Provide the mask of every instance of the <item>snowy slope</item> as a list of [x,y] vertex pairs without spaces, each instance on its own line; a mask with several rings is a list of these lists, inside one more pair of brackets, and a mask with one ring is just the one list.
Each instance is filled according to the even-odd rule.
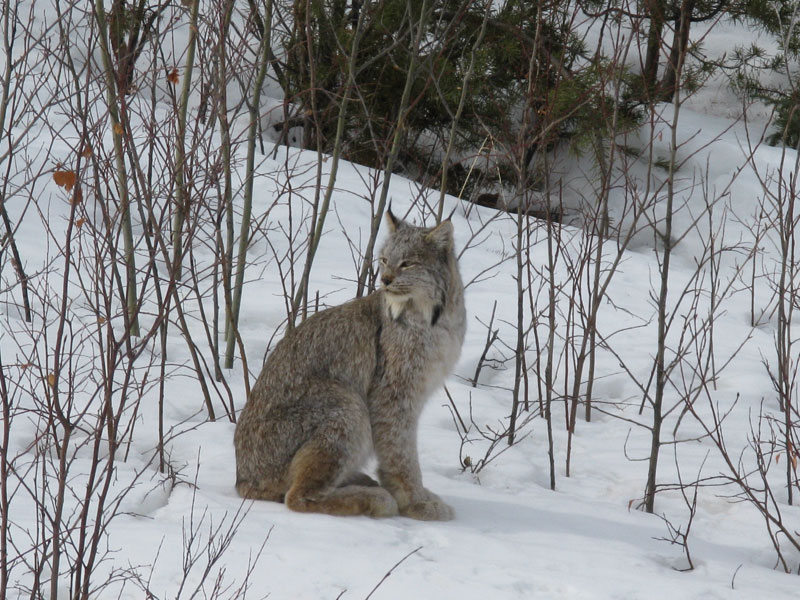
[[[597,412],[593,424],[579,423],[574,443],[571,478],[564,477],[563,408],[555,406],[557,490],[549,491],[544,421],[536,418],[523,429],[531,434],[475,476],[459,469],[459,441],[444,392],[437,393],[424,414],[420,434],[421,458],[426,483],[456,508],[457,520],[449,523],[422,523],[400,518],[381,520],[292,514],[283,505],[261,502],[241,504],[233,488],[232,424],[202,422],[198,395],[183,376],[166,382],[170,421],[179,429],[191,429],[170,443],[170,462],[183,468],[181,478],[198,485],[179,484],[167,493],[143,483],[127,503],[133,515],[118,517],[111,531],[110,546],[120,549],[115,559],[146,566],[155,562],[150,588],[170,597],[180,572],[182,539],[190,515],[214,523],[229,522],[240,509],[246,513],[220,562],[228,579],[241,581],[251,558],[267,540],[250,580],[254,597],[307,598],[365,597],[390,568],[410,553],[373,595],[377,598],[667,598],[752,597],[789,598],[796,596],[796,579],[773,570],[774,559],[759,517],[747,505],[732,503],[719,488],[703,489],[689,544],[697,569],[687,573],[677,571],[687,565],[680,549],[660,540],[668,531],[661,519],[630,508],[642,495],[647,464],[630,459],[646,457],[649,441],[647,432]],[[491,267],[490,278],[468,286],[469,331],[461,361],[447,386],[462,415],[471,414],[480,427],[507,419],[513,370],[483,370],[478,388],[468,385],[487,334],[477,319],[487,322],[495,299],[499,318],[513,320],[517,303],[512,261],[496,264],[516,226],[505,214],[486,226],[486,241],[462,255],[461,264],[466,282]],[[721,403],[742,396],[725,429],[735,437],[747,431],[749,414],[770,387],[759,356],[771,350],[770,328],[752,330],[746,320],[748,297],[733,294],[719,322],[718,353],[721,358],[749,337],[750,341],[720,378],[717,394]],[[332,305],[348,298],[352,287],[338,278],[352,276],[346,237],[354,239],[367,227],[368,206],[352,194],[360,185],[359,169],[342,164],[334,208],[337,218],[324,238],[312,285]],[[641,249],[625,257],[610,294],[615,306],[604,308],[599,329],[611,333],[637,319],[648,323],[654,311],[649,295],[657,269],[652,250]],[[257,363],[284,311],[276,274],[268,265],[259,279],[248,284],[242,327],[251,363]],[[647,423],[648,415],[636,416],[641,394],[611,355],[601,354],[594,400],[625,417]],[[643,377],[651,362],[655,332],[652,321],[639,330],[618,335],[614,347]],[[710,451],[703,474],[714,474],[722,468],[710,445],[701,441],[675,446],[684,479],[691,480]],[[465,219],[465,207],[450,199],[459,247],[467,243],[470,230],[496,215],[474,207]],[[657,509],[679,525],[685,518],[685,506],[676,491],[658,495]],[[144,457],[155,444],[153,415],[144,409],[136,444]],[[690,276],[694,244],[691,240],[678,247],[675,282]],[[395,209],[402,214],[411,205],[412,186],[396,177],[391,191]],[[714,157],[740,152],[733,132],[714,142]],[[671,447],[662,449],[662,481],[677,481]],[[540,225],[533,261],[545,262],[544,225]],[[269,204],[269,176],[260,184],[257,211]],[[691,136],[698,116],[687,113],[685,134]],[[181,363],[182,343],[173,339],[173,361]],[[275,175],[279,162],[265,161],[260,171]],[[464,453],[479,457],[484,447],[475,441]],[[786,507],[786,517],[800,524],[800,510]],[[311,161],[314,154],[290,151],[298,160]],[[689,422],[680,432],[687,438],[698,429]],[[756,186],[749,175],[738,183],[744,188]],[[236,390],[237,408],[244,402],[242,387]],[[748,199],[731,193],[731,204]],[[511,341],[512,327],[503,325],[504,334]],[[725,163],[715,166],[724,178]]]

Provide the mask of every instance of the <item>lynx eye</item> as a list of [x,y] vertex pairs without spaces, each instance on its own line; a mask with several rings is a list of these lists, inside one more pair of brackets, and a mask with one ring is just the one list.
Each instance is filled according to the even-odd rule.
[[411,268],[417,266],[417,263],[410,261],[403,261],[400,265],[400,269],[406,269]]
[[383,266],[385,266],[387,263],[388,262],[386,257],[382,256],[379,259],[379,263]]

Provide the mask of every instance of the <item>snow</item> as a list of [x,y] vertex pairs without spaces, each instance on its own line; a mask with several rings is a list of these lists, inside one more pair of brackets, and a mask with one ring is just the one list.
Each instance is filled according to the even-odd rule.
[[[798,579],[779,570],[762,518],[749,504],[736,501],[733,485],[700,486],[689,542],[695,569],[688,571],[682,548],[669,543],[665,519],[685,529],[689,511],[678,490],[660,491],[653,516],[637,509],[644,489],[650,440],[649,407],[639,416],[639,403],[653,362],[656,334],[652,293],[657,290],[658,262],[651,229],[624,253],[600,314],[599,330],[615,352],[599,351],[593,399],[597,408],[590,424],[579,419],[572,443],[571,472],[567,478],[564,401],[554,401],[556,490],[550,491],[545,420],[522,415],[521,440],[477,473],[462,468],[460,456],[478,460],[489,448],[475,428],[502,428],[510,412],[514,359],[497,369],[485,367],[475,388],[470,383],[486,339],[486,327],[496,300],[500,342],[514,347],[516,308],[516,272],[511,241],[517,229],[512,216],[447,199],[446,213],[452,210],[462,273],[467,286],[468,331],[461,359],[446,386],[462,417],[474,424],[464,447],[444,389],[433,395],[419,425],[420,458],[426,485],[455,507],[455,521],[428,524],[399,517],[382,520],[291,513],[282,503],[242,502],[234,488],[233,424],[223,418],[207,422],[186,346],[175,327],[170,332],[165,412],[172,477],[157,473],[157,384],[145,386],[127,461],[117,461],[112,491],[122,494],[119,514],[107,525],[108,554],[97,570],[137,569],[157,597],[176,597],[186,568],[186,545],[194,548],[199,561],[186,578],[193,590],[208,559],[203,542],[223,550],[204,585],[208,593],[219,573],[232,592],[247,580],[250,597],[285,599],[374,598],[488,599],[620,599],[797,598]],[[768,285],[758,284],[756,306],[767,314],[752,328],[744,265],[753,244],[757,198],[763,197],[762,177],[795,154],[759,146],[751,166],[730,180],[750,154],[744,123],[732,120],[738,102],[720,84],[709,87],[709,105],[693,99],[681,113],[678,130],[682,211],[675,218],[677,244],[671,282],[675,291],[692,282],[708,236],[701,204],[703,184],[722,196],[713,212],[719,242],[742,247],[721,257],[721,282],[734,282],[717,313],[715,344],[718,365],[732,357],[709,396],[697,400],[698,413],[708,420],[712,410],[729,413],[723,427],[733,460],[753,461],[746,445],[759,410],[780,415],[764,359],[774,361],[775,316],[770,317]],[[283,290],[264,230],[279,253],[290,243],[273,226],[288,220],[285,197],[272,206],[288,175],[296,191],[292,207],[297,224],[313,194],[315,153],[281,147],[275,157],[269,144],[258,168],[253,212],[270,224],[253,240],[240,326],[252,378],[285,314]],[[364,246],[369,227],[369,171],[364,167],[342,163],[311,283],[324,305],[334,305],[353,297],[355,272],[349,244]],[[58,257],[57,235],[66,225],[69,205],[49,177],[35,205],[39,212],[22,218],[17,238],[27,269],[44,296],[59,297],[57,273],[43,270]],[[692,415],[682,420],[675,444],[662,447],[659,483],[687,482],[728,472],[718,453]],[[0,349],[5,369],[53,342],[25,338],[22,316],[5,293],[0,308]],[[421,223],[416,184],[394,176],[390,194],[395,212]],[[16,545],[36,530],[36,505],[20,491],[11,503]],[[32,453],[43,424],[17,415],[10,441],[13,452]],[[547,225],[532,221],[535,242],[530,259],[540,270],[547,261]],[[97,597],[143,598],[130,576],[97,593]],[[240,362],[226,375],[237,411],[245,402],[243,367]],[[787,505],[784,491],[776,500],[790,531],[800,531],[800,507]],[[90,448],[80,448],[72,472],[76,486],[90,475]],[[662,159],[669,151],[669,125],[658,122],[654,155]],[[762,240],[758,275],[775,267],[776,247]],[[562,232],[571,254],[586,242],[582,229],[566,226]],[[75,291],[70,309],[83,323],[96,316]],[[591,183],[583,174],[571,183],[576,198],[590,197]],[[21,387],[33,394],[38,376],[17,368]],[[687,312],[689,300],[672,295],[670,304],[679,316]],[[497,362],[514,353],[499,343],[489,353]],[[563,370],[565,342],[560,328],[555,359]],[[624,222],[621,190],[611,200],[620,222]],[[667,443],[681,411],[672,412],[664,429]],[[787,544],[781,549],[794,570],[800,558]],[[730,44],[730,25],[709,46]],[[96,357],[75,356],[73,367],[85,369]],[[641,180],[649,172],[640,158],[631,171]],[[564,260],[557,265],[557,280],[570,282]],[[644,147],[653,135],[645,124],[637,135]],[[565,158],[573,173],[587,173],[575,158]],[[192,331],[203,340],[198,316],[192,308]],[[214,260],[208,248],[196,251],[200,262]],[[19,567],[13,574],[23,585],[32,585]],[[531,402],[537,405],[535,374],[531,373]],[[565,297],[559,298],[558,317],[563,328]],[[154,358],[160,352],[157,340],[147,350]],[[3,279],[14,280],[13,271],[3,266]],[[667,408],[680,400],[671,389]],[[200,537],[192,547],[187,541],[194,530]],[[680,331],[672,330],[670,341],[676,345]],[[331,165],[323,164],[323,182]],[[783,491],[777,475],[772,485]]]

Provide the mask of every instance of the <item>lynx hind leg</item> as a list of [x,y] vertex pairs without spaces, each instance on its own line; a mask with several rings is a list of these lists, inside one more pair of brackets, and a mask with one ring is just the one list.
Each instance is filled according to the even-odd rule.
[[364,447],[369,443],[370,433],[368,416],[365,407],[359,402],[360,406],[351,411],[340,411],[339,420],[335,418],[321,426],[294,456],[289,471],[289,488],[284,501],[290,509],[301,512],[317,512],[335,515],[366,515],[374,517],[387,517],[399,514],[397,504],[392,496],[369,477],[354,470],[360,465]]
[[313,439],[300,450],[293,461],[291,469],[292,479],[291,486],[285,498],[285,503],[290,509],[301,512],[317,512],[340,516],[365,515],[376,517],[385,517],[398,515],[398,508],[396,502],[386,490],[376,485],[359,485],[347,484],[336,488],[336,482],[341,477],[342,467],[339,461],[341,457]]

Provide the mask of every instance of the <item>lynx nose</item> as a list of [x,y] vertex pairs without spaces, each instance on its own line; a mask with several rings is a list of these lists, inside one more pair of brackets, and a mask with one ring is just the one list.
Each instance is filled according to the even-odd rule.
[[394,277],[388,275],[384,275],[381,277],[381,281],[384,286],[388,286],[393,282],[394,278]]

